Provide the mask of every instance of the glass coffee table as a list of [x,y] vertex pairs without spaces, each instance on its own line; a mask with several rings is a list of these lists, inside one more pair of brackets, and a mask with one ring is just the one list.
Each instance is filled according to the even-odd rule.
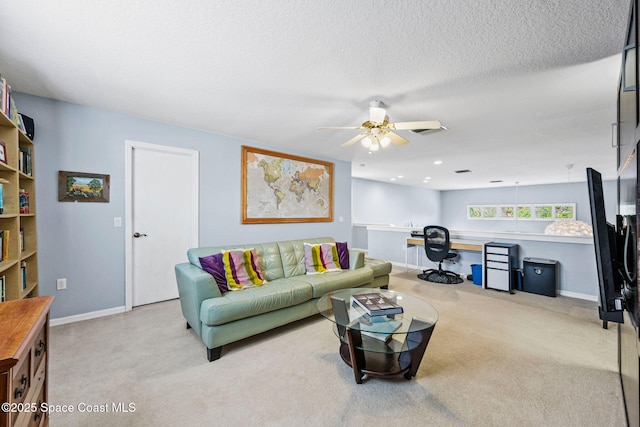
[[[415,376],[438,319],[438,313],[431,305],[415,297],[395,291],[374,288],[357,288],[355,289],[345,289],[329,293],[320,298],[317,304],[320,314],[334,323],[334,331],[340,340],[339,352],[344,362],[351,366],[357,383],[361,384],[364,376],[388,377],[402,375],[408,380]],[[372,316],[356,305],[352,304],[351,296],[358,294],[380,294],[404,308],[401,314]]]

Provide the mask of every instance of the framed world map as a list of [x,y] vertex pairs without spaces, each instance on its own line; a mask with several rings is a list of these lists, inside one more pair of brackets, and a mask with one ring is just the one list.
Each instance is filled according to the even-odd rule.
[[325,162],[246,146],[242,146],[242,223],[278,223],[301,222],[331,222],[333,218],[333,163]]

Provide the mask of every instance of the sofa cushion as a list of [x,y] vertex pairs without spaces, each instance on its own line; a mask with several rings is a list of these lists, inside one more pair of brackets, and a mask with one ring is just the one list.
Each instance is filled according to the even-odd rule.
[[304,275],[306,274],[306,269],[304,251],[304,243],[306,242],[311,244],[328,243],[334,243],[335,239],[328,237],[324,237],[322,238],[315,238],[300,240],[294,240],[277,242],[281,253],[284,277],[288,277]]
[[244,250],[240,249],[230,250],[224,250],[222,254],[222,260],[229,290],[241,290],[249,287],[260,286],[266,283],[262,275],[255,249],[252,248]]
[[307,283],[292,279],[276,279],[265,286],[250,288],[240,292],[228,292],[222,297],[215,297],[204,300],[201,305],[200,319],[204,324],[212,326],[226,323],[299,304],[312,299],[313,295],[312,287]]
[[239,249],[245,249],[254,248],[258,257],[259,263],[264,279],[270,282],[273,280],[284,277],[284,273],[282,263],[279,247],[277,243],[273,242],[272,243],[240,245],[214,246],[210,247],[192,248],[187,251],[187,256],[190,263],[200,268],[202,268],[199,258],[209,256],[221,252],[226,249],[234,248]]
[[310,244],[305,242],[304,245],[305,260],[306,274],[318,274],[333,271],[338,271],[341,269],[336,244],[332,243]]
[[226,276],[222,259],[222,254],[221,253],[199,258],[199,260],[203,270],[204,270],[213,276],[219,289],[221,293],[225,293],[229,290],[228,288]]
[[344,270],[316,275],[306,275],[294,278],[297,281],[302,281],[307,283],[313,287],[313,298],[318,298],[329,292],[336,290],[350,288],[355,288],[372,282],[373,278],[373,271],[367,267],[354,270]]
[[338,252],[339,262],[342,269],[348,269],[350,268],[350,264],[349,253],[347,242],[336,242],[336,247]]

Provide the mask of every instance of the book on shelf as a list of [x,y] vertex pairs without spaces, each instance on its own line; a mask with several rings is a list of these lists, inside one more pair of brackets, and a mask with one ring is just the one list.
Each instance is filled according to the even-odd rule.
[[0,178],[0,214],[3,214],[4,212],[4,200],[3,196],[4,184],[8,184],[10,182],[9,181],[3,178]]
[[0,78],[0,109],[2,113],[8,116],[8,86],[5,78]]
[[11,93],[11,88],[8,84],[9,92],[9,113],[8,115],[10,120],[17,126],[19,126],[18,111],[18,109],[13,97]]
[[25,147],[21,146],[19,149],[19,155],[18,162],[19,170],[26,175],[32,176],[32,153],[30,147]]
[[4,261],[9,259],[9,247],[10,231],[8,230],[3,230],[1,231],[2,237],[2,245],[1,243],[2,256],[1,260]]
[[26,130],[25,125],[23,121],[22,114],[18,113],[17,115],[18,121],[18,127],[20,130],[21,131],[26,134]]
[[19,194],[19,213],[22,214],[28,214],[30,213],[29,206],[29,194],[26,190],[22,189],[20,189]]
[[24,228],[20,228],[19,232],[20,236],[20,252],[24,252],[25,250],[25,235]]
[[3,276],[0,276],[0,302],[4,302],[6,300],[5,293],[6,292],[5,287],[5,275],[1,275]]
[[26,290],[27,286],[27,266],[26,261],[22,261],[20,265],[21,273],[21,279],[22,291]]
[[356,294],[351,297],[352,306],[363,309],[369,316],[382,316],[403,313],[403,308],[395,302],[380,293],[366,293],[364,294]]
[[390,340],[394,332],[399,329],[402,324],[401,321],[390,319],[385,316],[377,316],[370,319],[366,326],[361,326],[361,334],[386,343]]

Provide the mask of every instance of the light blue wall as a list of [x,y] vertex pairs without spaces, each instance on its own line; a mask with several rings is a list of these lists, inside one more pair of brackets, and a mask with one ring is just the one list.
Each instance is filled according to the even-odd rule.
[[[394,223],[399,226],[408,226],[411,219],[418,218],[428,209],[433,215],[428,220],[454,230],[465,231],[517,231],[523,233],[542,233],[551,222],[543,221],[468,220],[466,215],[467,205],[474,204],[557,203],[576,203],[576,218],[591,225],[587,186],[586,182],[546,185],[480,189],[447,191],[436,191],[354,179],[353,188],[354,221],[384,224]],[[560,260],[560,290],[567,295],[596,297],[598,289],[593,246],[589,244],[578,244],[512,240],[501,238],[501,242],[519,244],[519,263],[521,267],[523,257],[539,257]],[[378,230],[367,232],[365,245],[371,256],[383,258],[400,264],[404,263],[406,247],[405,240],[409,234],[408,230],[400,232]],[[482,263],[481,254],[467,251],[460,251],[455,265],[447,265],[448,269],[464,274],[470,273],[470,264]],[[603,185],[605,194],[605,206],[609,222],[615,222],[617,192],[616,181],[605,181]],[[418,265],[431,267],[420,247],[418,253]],[[416,250],[412,249],[408,255],[409,264],[416,264]],[[366,200],[367,197],[380,202],[373,204]],[[428,205],[420,204],[420,200],[429,200]],[[399,205],[403,211],[398,213]]]
[[[576,203],[576,219],[591,224],[590,208],[586,181],[573,183],[545,185],[477,189],[471,190],[442,191],[441,195],[443,224],[451,229],[481,231],[515,231],[525,233],[543,233],[550,222],[546,221],[476,220],[467,219],[467,205],[481,204]],[[607,217],[611,223],[615,223],[615,219],[617,199],[617,181],[604,181],[603,185],[605,197]]]
[[[124,178],[125,140],[131,140],[198,150],[200,154],[200,246],[251,243],[330,235],[338,240],[349,241],[351,234],[351,163],[313,156],[321,160],[334,162],[334,223],[260,224],[244,225],[240,223],[240,168],[241,144],[282,151],[263,144],[169,125],[88,107],[15,93],[16,102],[22,112],[35,120],[35,159],[37,210],[39,288],[40,295],[56,296],[51,316],[56,318],[125,306],[125,241],[124,228],[113,228],[113,217],[122,217],[125,221]],[[57,175],[59,170],[110,174],[111,190],[109,203],[62,203],[57,201]],[[56,278],[67,278],[68,290],[55,291]],[[309,156],[302,151],[290,154]],[[342,215],[344,222],[337,222]]]
[[[467,219],[467,206],[475,204],[556,203],[576,203],[576,219],[591,224],[589,200],[586,182],[529,186],[440,191],[354,178],[352,182],[353,223],[380,224],[420,228],[421,225],[440,224],[454,230],[473,231],[514,231],[526,233],[542,233],[550,223],[546,221],[472,220]],[[615,223],[617,192],[617,181],[603,181],[608,222]],[[368,243],[364,241],[363,233],[356,230],[354,234],[361,243],[359,247],[366,248]]]
[[352,200],[353,222],[371,224],[390,224],[411,227],[440,223],[440,192],[435,190],[354,178],[352,182],[352,190],[353,196]]

